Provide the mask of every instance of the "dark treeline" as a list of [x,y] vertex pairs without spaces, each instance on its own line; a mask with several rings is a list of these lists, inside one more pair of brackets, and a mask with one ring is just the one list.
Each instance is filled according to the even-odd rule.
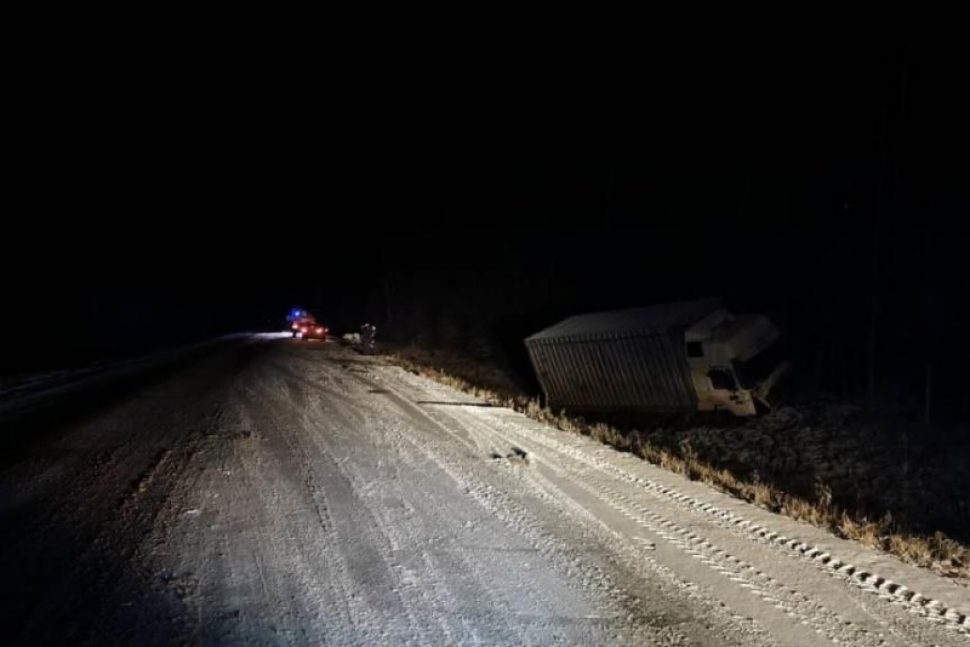
[[741,71],[721,78],[711,95],[727,102],[667,129],[637,124],[624,112],[620,129],[604,123],[607,145],[595,150],[506,160],[501,164],[459,156],[449,159],[421,186],[429,214],[418,227],[384,238],[368,316],[384,318],[399,334],[437,344],[491,337],[522,364],[521,337],[573,312],[711,295],[723,296],[735,310],[768,312],[787,332],[790,356],[796,361],[799,381],[845,396],[883,395],[934,415],[967,417],[970,404],[962,335],[970,323],[967,215],[970,211],[966,181],[959,94],[945,64],[929,50],[902,46],[891,51],[811,61],[774,79]]
[[[873,283],[870,215],[833,202],[830,213],[773,228],[767,217],[739,226],[735,220],[718,237],[663,227],[663,217],[641,227],[613,225],[568,236],[552,232],[474,233],[475,245],[457,244],[449,237],[396,238],[386,251],[390,271],[370,279],[366,318],[380,321],[390,334],[430,346],[454,345],[478,352],[501,350],[520,370],[527,371],[521,340],[525,336],[572,313],[712,295],[722,296],[735,311],[767,312],[786,331],[789,354],[796,364],[799,382],[851,397],[868,394],[870,360],[874,365],[876,388],[881,394],[907,398],[912,406],[921,407],[929,371],[933,409],[966,414],[965,354],[959,341],[970,320],[965,297],[968,288],[959,230],[949,230],[955,221],[939,213],[938,229],[929,236],[924,224],[900,222],[899,232],[883,232],[883,257],[893,257],[879,268],[878,283]],[[696,221],[697,230],[720,227],[713,217]],[[873,331],[875,356],[870,356]],[[873,329],[873,308],[878,309]]]
[[[30,258],[50,263],[31,285],[17,283],[26,264],[6,271],[3,371],[13,372],[150,349],[233,330],[278,328],[288,307],[307,306],[339,333],[377,322],[379,339],[389,336],[504,355],[527,376],[521,338],[573,312],[721,295],[734,310],[768,312],[785,330],[798,381],[848,397],[883,394],[939,417],[970,417],[964,334],[969,325],[967,124],[962,62],[941,43],[901,39],[878,47],[850,41],[727,48],[712,52],[669,50],[630,52],[631,71],[572,79],[537,102],[520,89],[432,84],[410,87],[408,97],[436,87],[448,96],[409,106],[361,95],[361,105],[293,106],[252,119],[227,109],[213,125],[168,120],[160,131],[132,126],[140,149],[152,152],[138,163],[119,153],[99,159],[39,156],[25,185],[50,213],[103,213],[123,223],[107,225],[90,216],[67,218]],[[80,273],[94,259],[107,260],[114,271],[85,284]],[[104,287],[143,283],[146,266],[178,287]],[[78,128],[72,154],[105,150],[104,142],[85,144]]]

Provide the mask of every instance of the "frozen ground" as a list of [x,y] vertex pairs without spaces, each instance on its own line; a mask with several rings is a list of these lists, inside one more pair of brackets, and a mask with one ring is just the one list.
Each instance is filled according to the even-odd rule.
[[402,644],[899,645],[968,645],[968,589],[714,492],[587,439],[543,427],[507,409],[484,406],[457,392],[331,344],[255,339],[228,347],[78,421],[53,429],[0,470],[0,564],[5,644]]

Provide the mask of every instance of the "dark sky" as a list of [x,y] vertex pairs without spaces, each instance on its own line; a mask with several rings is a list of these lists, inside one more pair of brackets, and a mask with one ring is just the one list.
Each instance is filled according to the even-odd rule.
[[[326,65],[267,65],[241,56],[172,77],[151,64],[119,79],[64,63],[53,81],[59,101],[38,101],[33,139],[14,178],[23,199],[18,222],[26,231],[8,237],[6,336],[21,338],[6,363],[26,365],[36,345],[59,357],[64,349],[108,348],[120,341],[104,331],[127,330],[134,345],[170,342],[223,330],[271,326],[289,305],[304,304],[340,326],[388,316],[387,294],[402,330],[409,309],[477,312],[511,337],[570,311],[712,294],[725,296],[739,307],[768,311],[798,333],[803,355],[843,354],[864,342],[875,293],[888,347],[903,348],[914,365],[928,352],[918,339],[956,333],[966,319],[967,137],[962,60],[943,38],[891,37],[876,45],[847,35],[798,41],[782,35],[770,41],[625,45],[591,55],[586,47],[501,62],[484,51],[468,62],[431,48],[416,55],[346,55]],[[67,341],[53,334],[65,317],[78,332]],[[831,349],[819,343],[839,330],[844,339]]]

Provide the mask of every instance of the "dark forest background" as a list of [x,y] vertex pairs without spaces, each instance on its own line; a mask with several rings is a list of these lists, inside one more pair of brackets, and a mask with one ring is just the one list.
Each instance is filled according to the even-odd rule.
[[133,76],[123,105],[107,100],[112,78],[80,79],[67,61],[52,82],[86,107],[39,101],[34,142],[25,148],[15,179],[26,198],[6,227],[2,369],[5,374],[61,367],[178,344],[228,331],[279,329],[288,307],[310,307],[339,333],[375,321],[381,337],[463,347],[484,357],[501,356],[526,373],[521,338],[571,313],[703,296],[723,296],[734,310],[767,312],[783,327],[800,383],[847,397],[875,395],[923,407],[928,384],[935,418],[967,420],[969,413],[966,331],[970,325],[967,215],[969,211],[964,60],[943,42],[902,38],[873,46],[850,40],[708,50],[630,49],[622,69],[591,61],[553,58],[503,76],[482,63],[448,70],[387,59],[361,73],[343,69],[310,83],[298,74],[249,68],[177,80],[165,93]]

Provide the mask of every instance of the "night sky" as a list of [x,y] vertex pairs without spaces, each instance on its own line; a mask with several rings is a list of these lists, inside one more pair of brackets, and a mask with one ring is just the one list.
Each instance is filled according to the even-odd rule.
[[[17,176],[23,195],[20,223],[27,231],[6,237],[5,372],[82,362],[104,354],[124,354],[234,330],[272,329],[291,305],[307,306],[338,330],[374,320],[385,334],[443,343],[440,323],[490,336],[512,355],[528,333],[572,312],[710,295],[723,296],[738,310],[768,311],[789,333],[790,350],[804,376],[847,395],[863,392],[871,315],[876,304],[880,380],[916,393],[927,362],[953,382],[964,378],[969,279],[966,265],[968,197],[965,74],[960,58],[941,40],[905,37],[874,45],[847,38],[723,46],[631,46],[591,59],[547,53],[519,63],[448,63],[444,52],[388,57],[355,69],[341,64],[308,77],[304,69],[229,66],[158,84],[137,75],[120,97],[110,78],[62,73],[65,95],[84,99],[69,111],[47,105]],[[945,397],[962,407],[960,390]]]

